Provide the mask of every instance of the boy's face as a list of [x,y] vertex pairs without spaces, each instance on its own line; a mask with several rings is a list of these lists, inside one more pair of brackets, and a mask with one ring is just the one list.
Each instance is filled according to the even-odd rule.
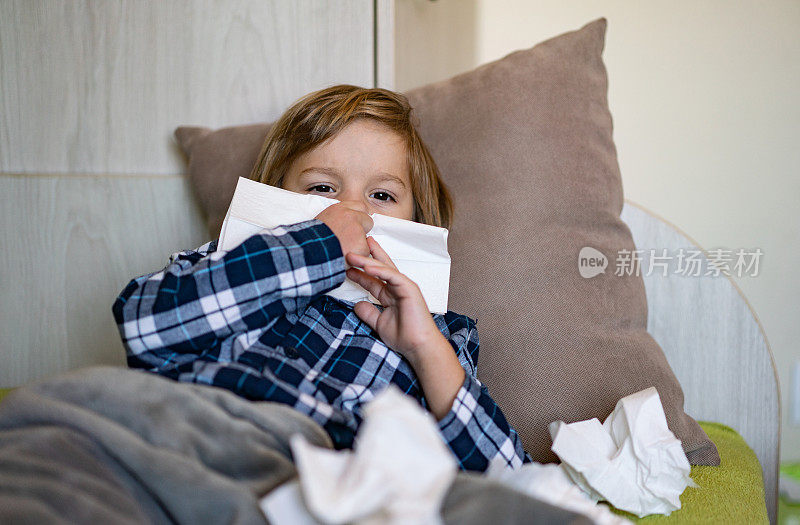
[[283,188],[294,192],[315,194],[347,202],[369,214],[376,213],[413,221],[414,201],[411,186],[406,147],[401,136],[379,123],[366,119],[359,119],[351,123],[330,139],[298,157],[289,168],[283,182]]

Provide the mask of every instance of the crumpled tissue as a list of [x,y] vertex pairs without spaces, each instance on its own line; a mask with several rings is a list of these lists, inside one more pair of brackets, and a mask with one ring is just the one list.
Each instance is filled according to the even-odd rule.
[[654,386],[620,399],[614,410],[602,424],[596,418],[570,424],[560,421],[551,423],[549,429],[553,442],[551,449],[561,459],[563,468],[572,480],[595,501],[606,500],[615,507],[641,517],[652,514],[668,514],[681,508],[680,496],[687,486],[698,487],[690,477],[690,466],[679,441],[669,429],[658,393]]
[[[363,407],[365,418],[356,437],[353,451],[336,451],[311,445],[299,434],[292,436],[290,443],[300,478],[275,489],[261,499],[260,506],[271,523],[306,525],[353,523],[367,525],[382,523],[441,524],[440,505],[458,471],[456,461],[442,439],[432,415],[391,384]],[[530,463],[513,469],[498,457],[490,465],[485,475],[540,500],[581,513],[600,525],[616,525],[628,522],[597,502],[602,500],[641,517],[651,514],[668,514],[681,506],[679,497],[687,486],[698,487],[689,477],[690,467],[680,443],[668,428],[656,388],[649,388],[621,399],[612,413],[602,424],[596,419],[569,424],[559,421],[551,424],[552,450],[563,460],[561,465]]]
[[297,481],[286,483],[260,500],[261,507],[272,523],[332,524],[351,523],[370,525],[379,523],[432,525],[441,523],[440,505],[457,472],[456,460],[442,439],[433,416],[395,385],[391,384],[363,406],[364,420],[359,429],[352,451],[334,451],[309,444],[301,434],[291,436],[290,443],[299,475],[299,488]]
[[[418,285],[430,312],[444,314],[447,310],[451,259],[447,249],[448,229],[372,213],[373,227],[367,235],[373,237],[387,253],[399,270]],[[296,193],[240,177],[221,229],[218,246],[219,250],[231,250],[262,229],[300,222],[314,218],[327,207],[340,201],[316,195]],[[326,294],[341,299],[354,302],[365,300],[380,304],[378,300],[358,284],[347,278],[344,283]]]
[[509,468],[506,462],[501,458],[497,458],[490,463],[485,475],[489,478],[504,484],[518,491],[550,504],[579,513],[589,518],[597,525],[628,525],[631,521],[613,513],[604,505],[597,504],[596,500],[591,499],[583,490],[572,481],[562,466],[554,463],[543,464],[535,462],[524,464],[515,469]]

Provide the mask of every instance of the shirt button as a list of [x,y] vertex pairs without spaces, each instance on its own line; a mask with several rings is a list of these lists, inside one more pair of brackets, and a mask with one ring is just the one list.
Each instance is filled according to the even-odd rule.
[[300,356],[298,352],[297,349],[291,346],[288,346],[284,348],[285,354],[290,358],[294,359]]

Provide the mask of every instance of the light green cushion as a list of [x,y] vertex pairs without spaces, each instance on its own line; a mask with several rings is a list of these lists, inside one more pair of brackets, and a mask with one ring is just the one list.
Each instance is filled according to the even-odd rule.
[[768,523],[761,466],[752,450],[735,430],[719,423],[699,422],[704,431],[716,445],[721,459],[721,466],[691,466],[691,477],[701,488],[687,488],[681,496],[681,509],[668,516],[654,515],[639,519],[630,514],[614,509],[616,513],[624,516],[637,523],[649,524],[746,523],[751,524]]

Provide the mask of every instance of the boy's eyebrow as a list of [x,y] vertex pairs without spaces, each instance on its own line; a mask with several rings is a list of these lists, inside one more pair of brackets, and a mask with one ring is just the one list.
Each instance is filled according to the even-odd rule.
[[[340,178],[341,176],[339,171],[333,168],[321,167],[310,167],[301,171],[299,175],[303,175],[309,172],[317,172]],[[378,176],[378,180],[398,183],[401,187],[405,188],[407,186],[402,179],[394,175],[385,172],[381,172],[377,174]]]

